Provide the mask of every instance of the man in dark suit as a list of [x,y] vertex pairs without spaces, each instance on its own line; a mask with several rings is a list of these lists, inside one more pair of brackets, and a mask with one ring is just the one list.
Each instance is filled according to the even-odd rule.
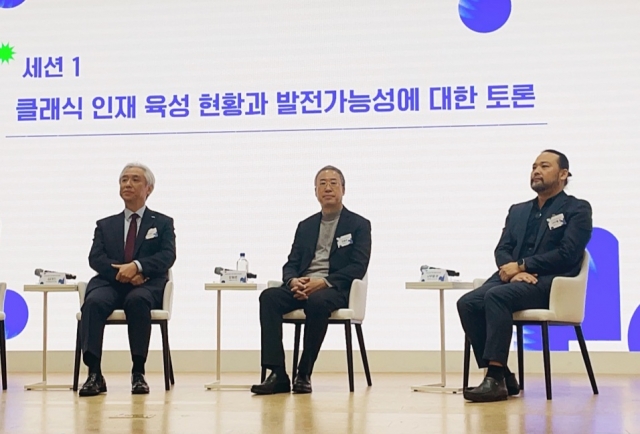
[[507,395],[518,395],[519,389],[517,381],[507,366],[507,361],[512,334],[512,313],[527,309],[548,309],[551,285],[555,276],[576,276],[580,270],[585,248],[590,239],[592,230],[592,212],[589,202],[568,195],[563,191],[570,175],[568,158],[562,153],[554,150],[546,150],[540,154],[533,165],[530,179],[531,187],[537,194],[536,199],[514,205],[510,208],[502,234],[495,252],[495,259],[498,270],[480,287],[461,297],[457,304],[459,314],[466,336],[470,339],[479,368],[487,368],[487,373],[480,386],[463,391],[465,399],[477,402],[487,402],[507,399]]
[[120,176],[120,194],[125,204],[125,211],[98,221],[89,257],[90,267],[98,273],[88,283],[82,311],[81,328],[81,342],[84,363],[88,366],[89,376],[79,392],[79,396],[93,396],[107,391],[106,384],[101,372],[101,364],[103,333],[107,318],[116,309],[124,309],[127,318],[130,349],[133,363],[132,374],[132,394],[149,394],[149,388],[144,377],[151,330],[151,310],[161,308],[165,284],[168,280],[168,273],[176,258],[175,236],[172,218],[146,208],[146,200],[153,190],[155,179],[152,172],[143,164],[133,163],[125,167]]
[[354,279],[361,279],[365,276],[369,262],[371,249],[371,228],[370,221],[344,208],[341,201],[345,191],[345,181],[342,172],[333,166],[326,166],[317,173],[315,180],[315,194],[323,210],[298,224],[289,258],[283,268],[283,286],[266,289],[260,296],[261,347],[261,362],[263,367],[271,370],[269,377],[262,383],[251,388],[252,393],[264,395],[290,392],[291,383],[285,369],[285,356],[282,341],[282,315],[297,309],[304,309],[306,317],[303,347],[303,351],[293,386],[294,393],[308,393],[312,392],[310,376],[328,327],[328,319],[333,311],[348,306],[350,288]]

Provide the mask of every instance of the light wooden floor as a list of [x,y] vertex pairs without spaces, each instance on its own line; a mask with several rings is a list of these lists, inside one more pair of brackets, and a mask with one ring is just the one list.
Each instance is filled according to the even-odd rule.
[[[593,396],[586,375],[554,375],[554,399],[549,403],[545,398],[543,376],[528,374],[526,395],[505,402],[489,404],[465,403],[461,396],[410,392],[410,385],[437,381],[437,375],[400,374],[373,374],[373,387],[367,388],[362,374],[356,376],[356,393],[349,393],[346,374],[318,374],[313,377],[314,394],[308,395],[253,396],[247,391],[205,392],[203,384],[212,380],[211,374],[177,374],[175,389],[165,394],[161,374],[148,375],[152,393],[147,396],[132,396],[129,391],[129,377],[123,374],[106,375],[109,391],[105,396],[81,398],[69,391],[23,391],[23,385],[39,380],[36,374],[10,375],[9,390],[0,395],[0,432],[13,434],[50,433],[70,434],[91,433],[244,433],[330,433],[334,434],[485,433],[590,433],[605,434],[640,433],[640,377],[612,376],[597,376],[601,395]],[[224,382],[250,383],[256,380],[256,374],[228,374],[223,377]],[[67,383],[70,376],[50,375],[50,381]],[[451,384],[459,384],[459,375],[450,375]],[[473,377],[472,385],[480,378]]]

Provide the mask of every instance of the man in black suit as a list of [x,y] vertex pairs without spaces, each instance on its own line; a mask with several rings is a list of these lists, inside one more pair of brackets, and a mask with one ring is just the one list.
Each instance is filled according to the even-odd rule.
[[540,154],[533,165],[530,179],[531,187],[537,194],[537,198],[511,206],[501,237],[495,252],[495,258],[498,269],[482,286],[461,297],[457,304],[459,314],[466,336],[470,339],[479,368],[487,368],[487,373],[480,386],[463,391],[465,399],[477,402],[487,402],[507,399],[507,395],[518,395],[519,389],[517,381],[507,366],[507,361],[512,334],[512,313],[527,309],[548,309],[552,280],[557,276],[576,276],[580,270],[585,248],[590,239],[592,230],[592,212],[589,202],[568,195],[563,191],[570,175],[568,158],[562,153],[554,150],[546,150]]
[[322,208],[320,212],[299,223],[288,260],[283,269],[283,286],[266,289],[260,296],[261,347],[261,362],[263,367],[271,370],[269,377],[262,383],[251,388],[252,393],[263,395],[290,392],[291,384],[285,369],[285,356],[282,341],[282,315],[297,309],[304,309],[306,315],[303,350],[293,388],[294,393],[308,393],[312,391],[310,377],[328,326],[328,319],[333,311],[348,306],[350,288],[354,279],[361,279],[365,276],[369,262],[371,249],[371,228],[370,221],[344,208],[341,201],[345,191],[345,181],[342,172],[333,166],[326,166],[317,173],[315,180],[315,194]]
[[144,377],[151,330],[151,310],[161,308],[164,289],[168,279],[168,273],[176,258],[175,237],[173,219],[147,208],[145,204],[154,187],[155,179],[152,172],[143,164],[133,163],[125,167],[120,176],[120,194],[125,204],[125,211],[98,221],[89,257],[90,267],[98,273],[88,283],[82,311],[81,328],[81,342],[84,363],[88,366],[89,376],[79,392],[79,396],[93,396],[107,391],[106,384],[101,372],[101,364],[103,333],[107,318],[116,309],[124,309],[127,318],[130,349],[133,363],[132,374],[132,394],[149,394],[149,388]]

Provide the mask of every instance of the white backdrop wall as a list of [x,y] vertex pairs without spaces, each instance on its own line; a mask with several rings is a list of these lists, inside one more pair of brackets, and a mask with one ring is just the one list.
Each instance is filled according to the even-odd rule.
[[[640,298],[634,276],[640,257],[637,195],[640,187],[640,158],[638,113],[640,57],[639,3],[631,1],[513,1],[511,16],[503,28],[483,35],[464,26],[455,1],[271,1],[103,2],[27,0],[15,9],[0,9],[0,42],[15,47],[15,60],[0,64],[0,279],[17,291],[34,280],[34,267],[76,272],[84,281],[92,276],[87,260],[96,219],[122,211],[116,178],[128,161],[142,161],[154,170],[158,183],[147,206],[175,218],[178,258],[174,270],[176,292],[172,325],[173,349],[212,349],[215,343],[214,294],[203,292],[204,283],[213,281],[214,266],[232,267],[240,252],[245,252],[260,282],[279,278],[298,221],[320,209],[313,195],[313,175],[325,163],[341,167],[346,177],[345,206],[371,220],[373,237],[366,333],[367,347],[376,350],[436,350],[438,346],[437,295],[404,290],[404,281],[417,281],[421,263],[462,270],[463,278],[486,277],[494,271],[493,254],[509,205],[534,197],[527,183],[531,164],[541,150],[554,147],[569,155],[573,176],[568,192],[592,203],[595,226],[606,228],[620,240],[622,340],[606,348],[626,352],[626,328]],[[420,88],[420,108],[416,111],[341,113],[278,115],[277,92],[309,90],[351,90],[374,95],[379,89]],[[224,294],[224,348],[259,349],[258,293]],[[202,93],[266,92],[266,115],[200,117],[198,99]],[[83,97],[83,120],[63,115],[59,121],[18,121],[16,109],[18,99]],[[77,298],[63,294],[50,296],[50,348],[73,349]],[[487,85],[534,84],[534,108],[487,110]],[[478,93],[475,110],[430,110],[430,87],[474,85]],[[136,119],[93,119],[92,98],[120,95],[137,96]],[[38,294],[23,294],[31,311],[27,329],[9,342],[9,350],[40,349],[42,301]],[[180,119],[145,113],[147,95],[190,95],[190,116]],[[63,78],[23,78],[28,59],[63,56]],[[462,339],[453,293],[446,299],[449,347],[460,350]],[[106,349],[127,349],[125,332],[107,332]],[[329,335],[324,348],[343,348],[343,337],[338,331]],[[73,58],[79,57],[80,77],[75,77]]]

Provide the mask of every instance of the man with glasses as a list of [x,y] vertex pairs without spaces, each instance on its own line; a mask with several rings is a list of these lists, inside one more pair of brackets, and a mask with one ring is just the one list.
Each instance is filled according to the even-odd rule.
[[261,396],[292,391],[291,382],[285,370],[285,357],[282,339],[283,314],[299,309],[304,309],[306,315],[303,351],[293,385],[293,393],[308,393],[312,391],[310,377],[328,326],[329,317],[334,310],[347,307],[352,282],[365,276],[369,262],[371,247],[371,226],[368,220],[346,209],[342,204],[342,198],[345,192],[345,180],[341,171],[334,166],[324,166],[315,176],[315,194],[321,206],[321,212],[315,214],[299,223],[288,259],[283,268],[283,286],[266,289],[260,297],[261,347],[261,364],[272,372],[263,383],[251,387],[251,392]]

